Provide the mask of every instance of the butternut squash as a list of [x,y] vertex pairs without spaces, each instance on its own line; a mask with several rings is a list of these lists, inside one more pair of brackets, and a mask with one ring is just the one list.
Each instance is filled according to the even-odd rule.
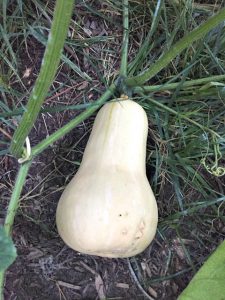
[[107,103],[101,108],[96,117],[90,137],[87,144],[79,170],[65,189],[59,201],[56,216],[56,221],[59,234],[67,245],[73,249],[83,253],[105,257],[130,257],[142,252],[150,243],[154,237],[156,230],[158,218],[158,214],[156,201],[146,176],[145,164],[146,156],[146,144],[148,129],[148,123],[146,113],[140,105],[128,99],[121,101]]

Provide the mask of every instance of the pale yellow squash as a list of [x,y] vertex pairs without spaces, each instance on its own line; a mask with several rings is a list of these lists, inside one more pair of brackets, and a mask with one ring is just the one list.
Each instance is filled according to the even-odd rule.
[[85,150],[80,168],[62,194],[57,209],[56,219],[58,231],[65,243],[73,249],[83,253],[106,257],[130,257],[142,252],[150,243],[154,237],[156,231],[158,216],[156,201],[146,176],[145,164],[146,156],[146,144],[148,129],[147,116],[142,107],[130,99],[106,104],[101,108],[96,117],[90,137]]

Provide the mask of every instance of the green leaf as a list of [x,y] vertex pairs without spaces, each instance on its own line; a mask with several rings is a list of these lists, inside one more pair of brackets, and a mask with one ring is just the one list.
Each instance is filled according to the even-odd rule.
[[16,249],[11,238],[10,237],[6,235],[4,228],[1,225],[0,227],[0,271],[2,271],[8,268],[13,262],[16,258],[17,254],[16,251]]
[[208,259],[201,268],[196,274],[187,287],[178,298],[178,300],[213,300],[211,299],[220,300],[225,300],[225,240]]

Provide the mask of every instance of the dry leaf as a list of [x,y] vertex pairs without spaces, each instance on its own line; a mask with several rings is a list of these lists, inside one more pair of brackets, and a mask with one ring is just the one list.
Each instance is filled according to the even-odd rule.
[[103,281],[100,275],[98,274],[96,274],[95,281],[95,285],[99,298],[99,300],[103,300],[107,298],[106,297],[104,291],[104,286]]
[[85,269],[89,271],[93,274],[95,275],[96,273],[96,271],[94,270],[82,261],[80,261],[80,263]]
[[155,298],[157,298],[157,293],[153,288],[149,286],[148,288],[149,294]]
[[32,260],[42,257],[44,254],[42,251],[36,248],[32,248],[31,252],[27,255],[27,260]]
[[78,91],[79,89],[79,91],[84,89],[88,86],[88,82],[87,81],[83,81],[77,88]]
[[75,285],[65,282],[61,281],[57,281],[57,283],[61,286],[76,290],[80,290],[82,288],[79,286]]
[[28,78],[30,76],[32,69],[33,68],[26,68],[26,69],[23,75],[23,78]]
[[129,285],[125,283],[116,283],[116,287],[125,289],[129,289]]

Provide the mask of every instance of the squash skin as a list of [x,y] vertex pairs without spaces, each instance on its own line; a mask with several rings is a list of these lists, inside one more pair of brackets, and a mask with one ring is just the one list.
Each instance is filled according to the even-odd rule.
[[147,179],[145,170],[146,146],[148,128],[147,115],[140,105],[130,100],[122,100],[124,101],[107,103],[101,108],[96,117],[92,131],[85,150],[80,168],[64,191],[59,201],[56,214],[56,220],[58,231],[65,243],[73,249],[83,253],[105,257],[130,257],[142,252],[150,243],[154,237],[157,228],[158,216],[157,206],[155,198]]

